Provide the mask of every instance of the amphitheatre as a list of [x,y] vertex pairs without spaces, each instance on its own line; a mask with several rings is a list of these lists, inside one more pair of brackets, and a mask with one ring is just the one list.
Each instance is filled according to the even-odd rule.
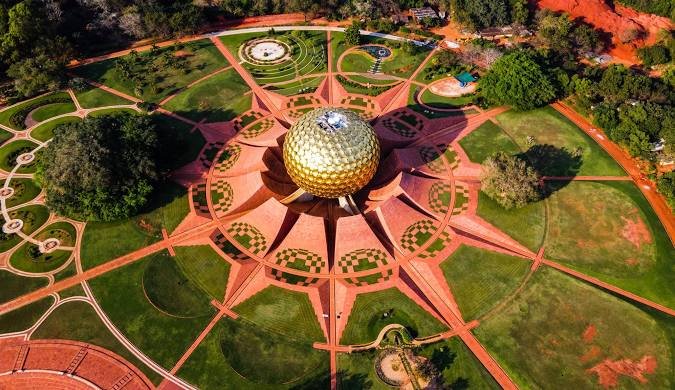
[[[463,91],[453,75],[429,73],[430,63],[439,50],[417,41],[415,54],[404,53],[399,37],[363,32],[360,48],[347,45],[343,28],[305,26],[229,30],[83,60],[69,68],[71,76],[86,80],[87,86],[47,94],[0,109],[1,210],[3,219],[0,261],[0,388],[22,388],[24,383],[43,388],[170,389],[332,389],[443,388],[557,388],[672,388],[675,384],[675,290],[672,215],[652,205],[656,190],[641,180],[636,168],[604,135],[563,102],[526,112],[474,105],[474,85]],[[157,116],[159,136],[179,140],[170,154],[174,166],[157,199],[139,216],[116,222],[82,222],[59,216],[45,207],[45,195],[33,180],[37,160],[59,125],[118,112]],[[480,191],[481,163],[496,151],[522,153],[531,141],[581,153],[575,170],[555,166],[541,179],[551,195],[519,209],[504,209]],[[333,176],[322,176],[301,163],[320,164],[300,153],[316,140],[309,132],[285,145],[302,121],[326,137],[359,127],[321,156]],[[138,72],[157,73],[158,88],[139,90],[115,66],[117,59],[137,56]],[[185,58],[189,71],[158,70],[149,65],[164,53]],[[433,374],[422,379],[420,372],[431,361]],[[153,103],[152,113],[140,102]],[[352,183],[367,174],[366,183]]]

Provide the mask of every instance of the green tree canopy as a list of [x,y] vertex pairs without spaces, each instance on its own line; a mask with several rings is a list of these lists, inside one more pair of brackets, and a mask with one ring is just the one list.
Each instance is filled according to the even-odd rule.
[[144,206],[157,178],[155,160],[157,145],[157,135],[149,117],[125,114],[95,118],[87,118],[81,122],[63,125],[56,128],[54,138],[43,151],[38,163],[37,177],[47,194],[47,205],[54,211],[62,215],[85,220],[114,220],[128,217],[138,212]]
[[345,41],[348,45],[355,46],[360,44],[361,37],[360,34],[360,25],[358,22],[354,21],[350,26],[345,29],[345,33],[344,37]]
[[537,62],[533,54],[527,51],[516,51],[505,55],[496,60],[486,75],[478,80],[482,96],[489,102],[495,104],[508,104],[518,110],[526,110],[547,104],[556,97],[556,89],[542,67]]
[[541,199],[541,193],[539,183],[539,176],[533,168],[527,165],[525,161],[515,156],[512,156],[503,152],[499,152],[485,160],[482,166],[481,185],[481,190],[501,205],[506,208],[522,207],[528,203]]

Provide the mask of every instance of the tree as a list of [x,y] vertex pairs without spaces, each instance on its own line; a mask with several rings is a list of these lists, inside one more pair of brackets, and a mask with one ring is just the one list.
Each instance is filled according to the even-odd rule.
[[350,26],[345,29],[345,33],[344,38],[346,43],[351,46],[356,46],[360,44],[361,37],[360,34],[360,25],[358,22],[354,21]]
[[648,67],[654,65],[668,63],[671,59],[670,53],[667,47],[659,44],[651,46],[642,47],[637,50],[638,57],[642,60],[643,64]]
[[521,207],[531,202],[541,199],[540,178],[533,168],[527,165],[525,161],[517,157],[509,155],[503,152],[497,152],[496,154],[486,159],[482,166],[481,183],[481,190],[494,200],[507,209]]
[[144,206],[158,176],[155,164],[157,149],[157,135],[149,117],[127,114],[94,118],[88,117],[84,121],[60,126],[55,129],[53,139],[43,151],[42,158],[38,161],[37,178],[46,192],[48,206],[59,214],[83,220],[114,220],[128,217],[136,213]]
[[41,54],[36,57],[28,58],[15,63],[10,66],[7,72],[8,76],[14,79],[14,88],[20,94],[26,97],[31,96],[46,90],[55,90],[59,88],[62,82],[62,77],[64,69],[64,65],[51,58],[44,54]]
[[669,172],[664,174],[657,178],[657,188],[659,192],[665,196],[671,208],[671,209],[675,209],[675,172]]
[[556,90],[549,77],[537,62],[533,54],[527,51],[516,51],[505,55],[496,60],[486,75],[479,80],[481,94],[489,103],[510,105],[518,110],[528,110],[548,103],[556,97]]

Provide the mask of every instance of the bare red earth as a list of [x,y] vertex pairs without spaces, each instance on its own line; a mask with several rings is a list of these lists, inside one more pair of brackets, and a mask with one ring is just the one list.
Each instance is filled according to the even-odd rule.
[[585,330],[582,335],[584,342],[588,343],[592,342],[597,332],[596,327],[592,324],[590,324]]
[[607,359],[587,371],[598,375],[598,383],[607,389],[615,387],[618,383],[619,376],[623,375],[631,377],[637,380],[641,383],[647,383],[648,381],[643,374],[651,374],[657,369],[657,360],[652,356],[643,356],[639,363],[629,359],[618,360],[614,361]]
[[[639,62],[634,51],[639,47],[652,44],[656,41],[656,34],[660,29],[673,29],[672,23],[668,18],[650,14],[641,13],[616,3],[612,7],[604,0],[538,0],[538,6],[544,8],[567,13],[573,18],[582,18],[596,28],[612,34],[613,47],[608,51],[610,55],[632,63]],[[619,37],[626,31],[633,29],[639,31],[644,37],[643,39],[633,40],[627,43],[622,43]]]
[[648,244],[652,242],[652,237],[649,230],[644,222],[639,216],[635,216],[634,220],[629,217],[629,218],[622,216],[622,218],[624,225],[622,232],[622,236],[633,244],[635,247],[640,248],[643,243],[647,243]]

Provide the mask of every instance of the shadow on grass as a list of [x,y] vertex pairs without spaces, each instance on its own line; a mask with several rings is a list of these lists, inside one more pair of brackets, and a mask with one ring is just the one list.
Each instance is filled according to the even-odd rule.
[[566,147],[559,148],[555,146],[547,144],[541,144],[530,147],[526,152],[516,155],[525,161],[536,171],[542,176],[547,177],[556,177],[545,181],[542,190],[542,199],[547,198],[555,192],[560,190],[569,184],[577,174],[583,162],[582,154],[582,150],[569,151]]
[[339,384],[339,388],[346,389],[370,389],[373,387],[373,383],[366,374],[358,373],[350,373],[344,370],[339,370],[337,374]]

